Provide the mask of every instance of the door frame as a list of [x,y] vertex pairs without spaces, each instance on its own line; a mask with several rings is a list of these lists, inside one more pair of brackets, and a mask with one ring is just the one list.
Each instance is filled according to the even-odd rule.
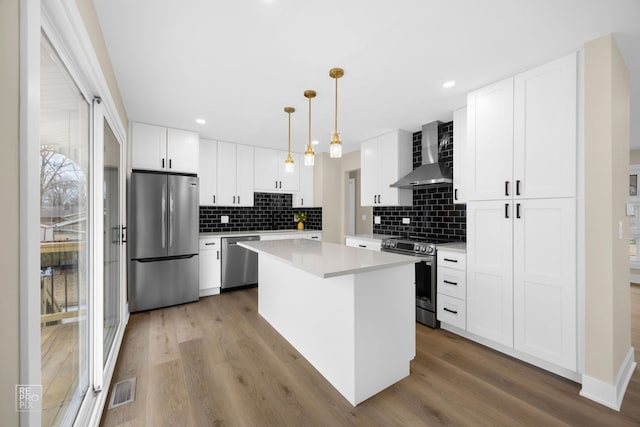
[[[97,179],[102,177],[102,144],[103,120],[108,123],[121,147],[120,187],[124,190],[124,174],[126,170],[126,128],[121,119],[75,0],[63,0],[52,2],[20,0],[20,216],[20,303],[19,347],[20,359],[19,378],[20,384],[41,384],[40,315],[39,274],[40,268],[39,208],[40,82],[40,48],[41,32],[47,36],[83,94],[89,102],[97,96],[102,99],[102,107],[92,109],[93,122],[91,140],[93,176],[90,185],[93,191],[91,204],[94,224],[91,238],[102,254],[102,181]],[[73,425],[98,425],[108,390],[128,318],[126,303],[126,262],[124,244],[121,253],[121,281],[120,304],[121,319],[109,359],[103,369],[102,350],[94,351],[95,334],[102,340],[102,330],[96,331],[97,311],[94,306],[102,304],[102,293],[98,294],[94,283],[102,283],[102,276],[96,275],[102,268],[102,259],[98,260],[94,254],[90,280],[90,300],[94,316],[90,321],[94,336],[90,343],[89,388]],[[40,412],[20,412],[20,426],[41,426]],[[121,215],[124,225],[125,193],[121,191]]]

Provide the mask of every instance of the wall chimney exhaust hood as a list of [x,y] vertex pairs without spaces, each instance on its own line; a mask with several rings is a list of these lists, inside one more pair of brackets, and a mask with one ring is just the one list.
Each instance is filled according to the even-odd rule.
[[439,162],[439,152],[438,129],[439,121],[434,121],[422,126],[422,164],[407,175],[389,186],[400,188],[421,188],[427,186],[449,184],[453,183],[452,170],[443,163]]

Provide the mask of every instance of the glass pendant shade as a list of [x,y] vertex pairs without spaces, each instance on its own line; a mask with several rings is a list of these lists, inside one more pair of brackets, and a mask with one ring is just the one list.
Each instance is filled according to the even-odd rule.
[[316,96],[316,92],[313,90],[305,90],[304,95],[308,100],[308,142],[304,156],[304,166],[314,166],[315,154],[312,147],[311,138],[311,99]]
[[304,165],[307,166],[314,166],[315,161],[314,163],[315,156],[313,152],[309,153],[305,153],[304,158]]
[[333,138],[330,144],[330,157],[333,158],[338,158],[342,157],[342,143],[340,140],[340,133],[336,131],[333,135]]
[[289,154],[286,160],[285,161],[285,172],[288,173],[293,173],[295,169],[294,166],[294,162],[290,154]]

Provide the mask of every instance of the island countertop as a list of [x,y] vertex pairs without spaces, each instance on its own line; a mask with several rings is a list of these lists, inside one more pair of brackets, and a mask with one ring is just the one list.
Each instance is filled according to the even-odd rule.
[[250,241],[238,242],[238,245],[262,255],[273,257],[286,263],[323,278],[328,278],[376,270],[396,266],[417,263],[418,259],[414,257],[350,247],[338,244],[304,239],[289,239],[285,240],[261,241]]

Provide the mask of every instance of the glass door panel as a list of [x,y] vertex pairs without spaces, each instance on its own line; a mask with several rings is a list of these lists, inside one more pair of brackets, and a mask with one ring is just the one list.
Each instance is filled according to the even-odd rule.
[[41,41],[40,194],[41,227],[41,369],[43,398],[41,419],[43,426],[69,425],[73,422],[88,388],[89,372],[88,304],[91,250],[89,235],[91,213],[89,208],[90,146],[90,107],[51,44],[43,34]]
[[121,157],[120,145],[108,123],[104,120],[104,181],[103,185],[104,211],[104,291],[103,300],[104,308],[103,337],[104,341],[103,350],[103,364],[106,363],[110,350],[113,344],[120,318],[120,283],[121,221],[120,214],[121,210],[120,201],[120,175],[121,171],[120,162]]

